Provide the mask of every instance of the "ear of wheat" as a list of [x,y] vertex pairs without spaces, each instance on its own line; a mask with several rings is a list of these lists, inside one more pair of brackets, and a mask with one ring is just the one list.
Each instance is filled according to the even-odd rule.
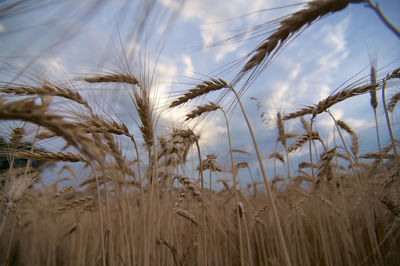
[[266,41],[257,47],[249,56],[253,54],[235,78],[233,84],[236,84],[245,74],[251,70],[254,71],[265,66],[265,62],[271,59],[283,46],[289,39],[299,32],[301,28],[309,26],[318,19],[328,14],[337,12],[347,7],[349,3],[354,3],[365,2],[362,0],[321,0],[319,1],[311,1],[307,3],[307,7],[295,12],[280,22],[280,26],[269,36],[267,37]]
[[182,96],[172,102],[169,106],[170,108],[178,106],[183,104],[193,99],[198,97],[209,93],[210,92],[219,90],[224,88],[228,88],[230,86],[229,85],[225,80],[221,79],[211,79],[211,81],[205,81],[194,88],[189,90],[189,91]]

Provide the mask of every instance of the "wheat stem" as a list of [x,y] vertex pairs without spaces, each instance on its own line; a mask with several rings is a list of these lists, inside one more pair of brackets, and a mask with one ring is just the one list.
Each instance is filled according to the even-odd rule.
[[102,206],[101,199],[100,185],[99,180],[92,164],[89,162],[88,164],[91,169],[96,181],[96,184],[98,197],[97,197],[99,209],[99,216],[100,230],[100,234],[102,253],[102,262],[103,266],[106,266],[106,259],[105,244],[103,234],[104,233],[103,216]]
[[310,128],[309,132],[308,132],[310,140],[309,145],[309,154],[311,166],[312,176],[312,177],[315,182],[315,174],[314,165],[312,149],[312,145],[314,141],[312,138],[312,128],[314,120],[315,119],[311,119]]
[[235,89],[230,85],[230,89],[234,94],[237,99],[242,112],[245,119],[252,139],[253,145],[256,151],[258,161],[260,166],[264,181],[265,186],[268,193],[269,199],[270,200],[273,212],[273,215],[278,235],[280,241],[281,247],[283,251],[285,263],[288,266],[292,265],[289,255],[287,247],[285,241],[281,225],[275,203],[265,170],[262,159],[260,151],[259,151],[255,136],[251,125],[239,96]]
[[382,21],[396,36],[400,38],[400,30],[395,27],[388,19],[383,13],[381,9],[380,8],[378,3],[374,4],[373,3],[371,0],[368,0],[368,6],[373,9],[378,16]]
[[388,76],[384,78],[382,82],[382,98],[384,109],[387,125],[390,137],[392,144],[393,150],[396,157],[397,162],[400,166],[400,158],[397,149],[397,147],[392,129],[390,120],[388,112],[388,108],[386,102],[386,97],[385,92],[386,86],[386,82],[389,77],[390,76]]
[[[147,226],[145,212],[145,208],[144,204],[145,198],[143,185],[143,181],[141,172],[140,157],[138,149],[137,144],[133,136],[130,137],[130,138],[134,145],[136,155],[138,172],[140,186],[141,200],[142,222],[143,222],[144,246],[147,247],[147,241],[148,243],[147,234]],[[148,249],[146,248],[144,252],[145,252],[145,260],[147,260],[149,255],[148,253],[147,255]],[[149,265],[147,264],[145,262],[145,265]]]
[[224,115],[225,120],[226,124],[229,143],[230,155],[232,167],[233,183],[235,196],[236,206],[236,213],[238,228],[239,242],[240,256],[240,260],[241,266],[244,266],[243,247],[242,232],[240,220],[239,209],[238,207],[239,205],[238,193],[237,188],[237,172],[234,161],[232,148],[232,144],[229,124],[227,116],[224,110],[220,106],[220,109]]
[[206,260],[207,256],[206,251],[206,227],[205,210],[205,206],[204,199],[205,201],[204,192],[204,186],[203,167],[201,157],[200,147],[198,141],[197,136],[195,139],[196,146],[197,148],[200,172],[201,182],[202,204],[202,264],[203,266],[207,265]]
[[[348,148],[345,141],[340,129],[340,127],[337,121],[330,111],[328,109],[327,111],[328,113],[331,117],[335,124],[336,129],[339,135],[344,147],[346,152],[349,159],[350,166],[352,170],[355,177],[357,177],[356,179],[361,186],[361,183],[359,175],[356,171],[354,165],[355,162],[356,165],[359,166],[358,160],[356,156],[351,153]],[[353,163],[353,161],[354,159],[354,163]]]

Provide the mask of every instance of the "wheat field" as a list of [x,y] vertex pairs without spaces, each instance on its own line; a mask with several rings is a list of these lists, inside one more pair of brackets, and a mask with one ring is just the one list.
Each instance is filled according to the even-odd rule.
[[[268,151],[267,159],[243,104],[243,97],[273,60],[279,61],[279,50],[306,27],[329,14],[340,12],[350,4],[361,4],[373,9],[388,29],[400,39],[400,32],[384,15],[378,5],[368,0],[324,0],[305,3],[296,11],[281,18],[276,27],[254,50],[249,52],[231,81],[219,76],[205,78],[178,95],[170,98],[163,110],[175,111],[184,106],[191,106],[179,128],[157,128],[161,112],[156,106],[157,97],[150,83],[141,75],[128,70],[69,77],[67,81],[29,74],[29,67],[12,81],[0,81],[0,118],[7,129],[0,139],[1,168],[0,173],[0,265],[251,265],[398,265],[400,258],[400,170],[399,141],[396,137],[397,125],[391,121],[397,114],[400,95],[396,90],[400,76],[400,67],[394,67],[384,73],[371,63],[369,78],[346,86],[313,104],[292,112],[284,111],[275,114],[275,150]],[[330,111],[333,106],[369,94],[368,104],[375,115],[377,150],[362,154],[358,134],[347,121],[335,117]],[[125,87],[135,113],[137,130],[133,134],[132,127],[106,113],[79,88],[83,86],[93,91],[112,85]],[[197,121],[207,130],[207,120],[222,118],[225,128],[227,158],[204,151],[201,142],[202,136],[190,122]],[[239,161],[235,155],[251,152],[234,148],[235,138],[232,138],[230,114],[232,105],[240,114],[250,138],[252,161]],[[329,141],[315,126],[323,113],[334,123],[335,141]],[[293,154],[300,149],[306,153],[296,169],[292,166]],[[285,174],[265,170],[267,161],[279,166]],[[201,101],[212,92],[221,96],[214,101]],[[299,130],[292,132],[286,128],[288,123],[295,123]],[[8,10],[2,6],[0,19],[6,19]],[[52,174],[51,183],[42,178],[47,172]],[[387,142],[382,141],[382,131],[389,132]],[[385,110],[381,117],[376,114],[378,105]],[[257,169],[260,173],[260,179],[252,177]],[[230,106],[224,101],[227,97],[234,103]],[[16,7],[27,8],[16,0]],[[36,7],[28,1],[27,7]]]

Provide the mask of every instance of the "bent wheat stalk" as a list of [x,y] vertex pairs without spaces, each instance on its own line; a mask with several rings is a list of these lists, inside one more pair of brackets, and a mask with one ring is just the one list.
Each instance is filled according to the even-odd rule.
[[235,78],[232,84],[237,84],[248,71],[253,70],[253,74],[260,68],[266,65],[279,50],[283,47],[285,43],[303,28],[309,26],[318,19],[328,14],[337,12],[347,7],[349,3],[355,3],[364,2],[364,0],[321,0],[317,1],[312,1],[308,2],[307,7],[291,14],[290,16],[282,20],[279,27],[266,39],[266,41],[259,46],[252,52],[253,56],[247,61],[245,65]]
[[212,91],[220,90],[220,89],[229,87],[228,83],[225,80],[221,79],[211,79],[211,81],[205,81],[194,88],[189,90],[189,92],[185,93],[185,94],[174,101],[169,105],[170,108],[178,106],[187,102],[193,99],[206,94]]
[[274,219],[280,244],[283,251],[285,263],[288,266],[292,265],[289,255],[287,247],[285,241],[281,225],[275,203],[272,193],[271,188],[269,184],[267,176],[263,163],[262,159],[252,127],[246,113],[243,105],[238,94],[232,85],[229,85],[229,89],[233,92],[238,102],[244,117],[250,133],[252,139],[253,145],[256,151],[257,158],[259,163],[264,182],[266,188],[273,212]]
[[[236,170],[233,156],[232,147],[232,142],[230,132],[229,124],[227,116],[225,112],[221,107],[220,109],[224,115],[225,120],[226,124],[229,143],[230,153],[231,162],[232,166],[232,171],[234,186],[234,190],[235,196],[236,206],[239,206],[238,192],[237,189],[237,170]],[[236,215],[237,219],[238,227],[240,254],[240,261],[242,266],[244,265],[243,250],[242,229],[241,230],[240,216],[239,209],[240,208],[236,207]],[[249,252],[249,258],[251,258],[251,255]],[[248,245],[248,249],[250,248]]]
[[397,94],[393,95],[388,105],[388,108],[391,113],[393,113],[395,107],[397,103],[400,99],[400,93],[395,93]]
[[324,112],[332,106],[340,102],[352,97],[364,94],[376,88],[380,84],[372,84],[354,88],[348,88],[341,91],[333,95],[329,96],[314,106],[309,106],[298,111],[293,113],[288,114],[283,117],[283,120],[287,120],[299,117],[308,114],[312,114],[314,118],[319,114]]
[[374,10],[378,16],[382,21],[396,36],[400,38],[400,30],[395,27],[388,19],[383,13],[380,8],[378,3],[374,4],[373,4],[371,0],[367,0],[368,6]]
[[38,151],[31,152],[33,151],[28,151],[18,152],[12,155],[16,158],[21,158],[37,160],[57,161],[72,162],[83,162],[87,163],[87,160],[82,157],[82,156],[68,152],[66,153],[57,152],[57,153],[41,151],[38,150]]
[[201,157],[200,147],[199,145],[197,136],[190,130],[191,134],[192,133],[195,138],[196,148],[197,146],[198,157],[200,170],[201,184],[202,204],[202,228],[201,226],[202,234],[202,265],[206,265],[206,261],[207,256],[206,251],[206,229],[205,208],[205,204],[204,199],[205,201],[204,192],[204,184],[203,167]]
[[386,120],[390,138],[392,143],[393,151],[394,153],[398,164],[400,165],[400,158],[397,150],[397,146],[395,142],[394,134],[393,133],[389,116],[388,112],[388,108],[386,102],[386,97],[385,92],[386,84],[387,80],[391,78],[390,75],[388,75],[383,79],[382,84],[382,98],[384,109]]
[[73,123],[66,120],[59,115],[48,113],[48,108],[42,105],[35,104],[34,99],[26,99],[8,102],[5,102],[1,96],[0,98],[0,119],[7,120],[20,120],[33,123],[45,127],[53,132],[57,135],[63,137],[67,142],[69,144],[75,147],[91,159],[95,159],[101,163],[101,159],[93,148],[89,148],[90,139],[85,135],[82,129],[78,127]]
[[[196,107],[193,111],[186,115],[185,121],[198,117],[207,112],[210,112],[215,110],[220,109],[224,116],[225,121],[227,130],[231,163],[233,179],[233,183],[235,196],[236,206],[239,206],[239,200],[237,186],[237,172],[234,161],[233,154],[232,143],[230,131],[229,122],[226,113],[223,108],[219,106],[212,102],[205,105]],[[236,208],[236,214],[238,230],[239,240],[240,262],[241,265],[244,266],[243,244],[239,208]],[[224,84],[228,84],[221,79],[218,80]],[[249,258],[251,258],[251,254],[249,252]],[[247,249],[250,249],[249,245]],[[251,259],[250,262],[251,265]],[[211,179],[210,182],[211,184]],[[211,193],[211,188],[210,191]]]
[[7,86],[0,89],[1,92],[9,94],[22,95],[55,96],[67,99],[78,103],[86,107],[89,111],[93,111],[89,104],[81,95],[78,91],[69,88],[65,86],[61,86],[50,82],[45,80],[41,86],[34,86],[26,85],[14,84],[14,86]]

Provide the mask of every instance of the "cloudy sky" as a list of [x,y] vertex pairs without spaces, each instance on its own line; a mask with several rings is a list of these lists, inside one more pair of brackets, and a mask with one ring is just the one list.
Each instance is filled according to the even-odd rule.
[[[268,36],[275,27],[270,22],[303,7],[303,3],[295,0],[234,0],[230,1],[210,0],[169,0],[147,1],[100,1],[89,4],[71,0],[60,4],[46,1],[39,7],[27,4],[18,10],[4,8],[6,4],[0,4],[0,41],[1,77],[3,81],[13,80],[18,74],[38,71],[41,75],[57,79],[65,79],[128,69],[151,85],[157,111],[161,114],[159,123],[161,135],[169,128],[186,126],[182,118],[193,106],[217,99],[219,94],[211,94],[182,108],[168,110],[164,107],[175,97],[209,77],[220,77],[230,82],[243,65],[237,63]],[[344,10],[317,21],[289,43],[250,87],[245,92],[242,98],[253,125],[264,156],[274,151],[277,132],[274,122],[277,112],[288,113],[316,103],[332,93],[355,82],[368,82],[371,62],[376,61],[380,78],[400,65],[400,41],[379,19],[373,11],[362,4],[352,4]],[[330,109],[334,116],[345,121],[359,133],[362,152],[377,150],[373,113],[367,95],[349,100]],[[122,120],[137,134],[133,105],[123,88],[114,87],[107,89],[86,90],[82,83],[82,92],[100,105],[101,109]],[[216,113],[201,122],[195,121],[190,124],[201,136],[204,153],[215,153],[222,164],[228,164],[228,147],[222,113]],[[228,96],[223,103],[229,114],[234,148],[253,151],[244,120],[238,108],[229,108],[233,96]],[[380,0],[380,7],[393,24],[400,28],[400,2],[396,0]],[[329,142],[333,139],[332,122],[326,114],[316,120],[316,128]],[[388,143],[382,108],[380,103],[377,111],[380,118],[383,143]],[[288,132],[301,133],[298,121],[286,123]],[[388,92],[388,98],[400,89],[395,83]],[[300,151],[294,156],[293,167],[297,163],[304,151]],[[238,155],[238,160],[254,161],[253,157]],[[394,125],[398,125],[399,118],[396,114],[392,117]],[[266,160],[268,171],[271,171],[272,161]],[[277,151],[282,149],[278,144]]]

